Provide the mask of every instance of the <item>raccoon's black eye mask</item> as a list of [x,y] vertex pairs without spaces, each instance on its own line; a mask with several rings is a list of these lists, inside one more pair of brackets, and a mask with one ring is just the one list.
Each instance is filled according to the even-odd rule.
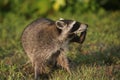
[[73,32],[79,29],[80,25],[79,21],[78,23],[77,21],[73,26],[73,27],[70,32]]
[[[74,33],[72,36],[74,37],[72,38],[71,42],[75,42],[80,43],[82,44],[85,40],[87,32],[87,29],[79,34],[79,35],[75,33],[73,32],[77,31],[81,26],[81,23],[77,22],[73,25],[73,28],[71,29],[71,33]],[[87,23],[86,25],[88,26]]]

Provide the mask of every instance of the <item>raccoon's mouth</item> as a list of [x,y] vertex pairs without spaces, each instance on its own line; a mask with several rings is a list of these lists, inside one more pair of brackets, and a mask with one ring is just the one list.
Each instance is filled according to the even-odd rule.
[[87,28],[83,29],[82,29],[78,31],[78,33],[81,32],[87,31]]
[[76,34],[79,34],[83,32],[87,31],[87,28],[83,29],[81,29],[77,31],[73,32]]

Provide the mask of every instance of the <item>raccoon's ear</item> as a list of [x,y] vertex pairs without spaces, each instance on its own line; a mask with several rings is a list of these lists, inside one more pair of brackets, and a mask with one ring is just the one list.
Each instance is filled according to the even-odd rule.
[[58,20],[59,21],[55,21],[57,22],[55,23],[57,28],[60,29],[65,29],[63,28],[67,26],[67,24],[62,21]]
[[65,20],[63,18],[59,18],[59,20]]

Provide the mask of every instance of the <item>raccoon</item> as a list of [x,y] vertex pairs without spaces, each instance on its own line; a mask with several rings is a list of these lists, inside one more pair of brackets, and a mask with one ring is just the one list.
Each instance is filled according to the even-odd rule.
[[[33,67],[34,67],[35,79],[38,79],[38,76],[42,74],[47,74],[49,71],[50,65],[58,65],[62,67],[68,71],[71,75],[70,68],[69,62],[65,53],[66,53],[66,51],[67,47],[70,42],[74,42],[83,43],[83,42],[85,38],[88,25],[87,24],[83,24],[79,22],[72,20],[66,20],[62,19],[55,21],[54,21],[50,19],[43,18],[39,18],[27,26],[23,32],[21,39],[22,41],[22,45],[24,50],[27,54],[31,62]],[[76,35],[79,33],[81,33],[81,35],[79,36]]]

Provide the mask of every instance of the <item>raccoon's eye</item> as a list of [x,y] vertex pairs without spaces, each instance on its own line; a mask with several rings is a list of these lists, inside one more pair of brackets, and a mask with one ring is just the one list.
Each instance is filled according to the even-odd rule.
[[76,22],[73,26],[70,32],[73,32],[78,30],[80,26],[80,23],[78,22]]

